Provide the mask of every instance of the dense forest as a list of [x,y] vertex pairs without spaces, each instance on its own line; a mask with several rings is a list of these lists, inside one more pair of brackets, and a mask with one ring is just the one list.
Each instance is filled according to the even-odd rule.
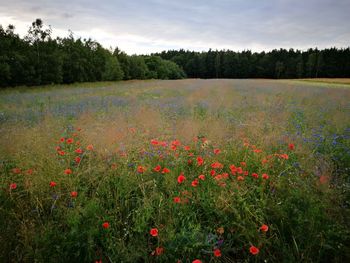
[[181,50],[164,51],[161,53],[156,54],[164,59],[173,61],[183,69],[189,78],[318,78],[322,77],[329,78],[335,78],[350,77],[350,47],[343,49],[331,48],[322,50],[314,49],[310,49],[306,51],[280,49],[267,52],[254,53],[250,51],[235,52],[228,50],[210,50],[207,52],[197,52]]
[[87,82],[138,79],[148,79],[152,78],[167,79],[178,79],[186,76],[183,70],[174,62],[165,60],[158,56],[138,56],[134,55],[130,56],[116,48],[114,51],[106,49],[97,42],[90,39],[74,39],[72,31],[67,38],[58,38],[54,39],[51,37],[52,31],[50,27],[45,28],[41,19],[36,19],[30,27],[27,35],[23,38],[19,37],[15,32],[15,27],[11,24],[5,29],[0,25],[0,86],[38,85],[61,83]]
[[26,36],[22,38],[15,32],[15,26],[9,25],[5,30],[0,24],[0,86],[35,85],[42,85],[46,84],[138,79],[177,79],[186,77],[193,78],[303,78],[332,77],[350,77],[350,48],[339,49],[331,48],[322,50],[312,49],[305,51],[281,49],[258,53],[249,51],[236,52],[228,50],[210,50],[206,52],[199,52],[180,50],[165,51],[147,56],[143,55],[128,55],[117,48],[113,50],[106,49],[97,42],[90,39],[74,38],[73,33],[64,38],[52,38],[52,27],[45,27],[41,19],[36,19],[30,27]]

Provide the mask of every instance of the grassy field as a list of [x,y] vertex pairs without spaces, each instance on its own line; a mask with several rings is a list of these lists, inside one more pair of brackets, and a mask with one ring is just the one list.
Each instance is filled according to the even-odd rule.
[[254,262],[345,262],[350,259],[349,199],[350,195],[350,90],[336,84],[312,85],[299,81],[250,80],[188,80],[171,81],[150,80],[7,89],[0,91],[0,248],[0,262]]

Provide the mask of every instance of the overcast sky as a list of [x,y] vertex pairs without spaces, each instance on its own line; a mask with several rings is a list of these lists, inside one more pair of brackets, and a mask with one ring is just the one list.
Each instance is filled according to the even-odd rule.
[[4,26],[11,24],[16,25],[16,32],[23,36],[27,31],[32,21],[40,17],[45,24],[52,26],[54,36],[67,36],[70,28],[76,37],[91,38],[98,41],[107,48],[116,46],[130,54],[144,54],[163,50],[183,48],[193,50],[223,49],[240,50],[248,49],[255,51],[270,50],[276,48],[291,48],[306,49],[310,47],[350,47],[350,0],[196,0],[131,0],[127,1],[115,0],[58,0],[54,1],[44,0],[33,1],[27,0],[0,0],[0,23]]

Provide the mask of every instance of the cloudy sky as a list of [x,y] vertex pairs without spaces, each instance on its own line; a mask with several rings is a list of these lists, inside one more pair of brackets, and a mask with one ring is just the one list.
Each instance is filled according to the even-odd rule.
[[44,23],[52,26],[54,36],[68,36],[68,29],[73,31],[76,37],[91,38],[96,40],[106,47],[118,47],[130,54],[144,54],[163,50],[183,48],[193,50],[223,49],[240,50],[248,49],[255,51],[270,50],[276,48],[291,48],[306,49],[310,47],[348,47],[350,43],[350,0],[199,0],[68,0],[58,0],[54,1],[44,0],[0,0],[0,23],[4,26],[11,24],[16,25],[16,32],[23,36],[32,22],[37,18],[43,19]]

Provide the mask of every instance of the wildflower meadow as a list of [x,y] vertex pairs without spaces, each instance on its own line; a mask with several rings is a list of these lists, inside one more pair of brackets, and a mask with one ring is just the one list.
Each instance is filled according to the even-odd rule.
[[39,87],[2,89],[0,96],[0,262],[172,262],[185,263],[228,262],[348,262],[350,258],[350,178],[350,84],[344,84],[283,80],[208,80],[186,79],[88,83]]

